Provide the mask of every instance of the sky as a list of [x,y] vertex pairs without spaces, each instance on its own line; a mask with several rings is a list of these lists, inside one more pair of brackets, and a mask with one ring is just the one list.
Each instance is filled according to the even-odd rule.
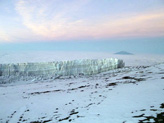
[[90,50],[97,51],[111,51],[128,50],[133,52],[137,52],[164,53],[164,46],[161,45],[164,44],[164,0],[95,0],[0,0],[0,51],[5,50],[16,50],[20,49],[31,50],[37,49],[35,50],[79,50],[86,51]]

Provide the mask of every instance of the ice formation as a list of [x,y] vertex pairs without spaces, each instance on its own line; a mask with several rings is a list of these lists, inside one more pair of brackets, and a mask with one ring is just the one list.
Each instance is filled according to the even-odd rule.
[[121,60],[113,58],[108,58],[104,59],[86,59],[82,60],[64,61],[47,62],[39,63],[26,63],[8,64],[0,64],[0,83],[2,83],[3,79],[1,78],[14,78],[9,80],[11,81],[17,79],[18,79],[21,77],[45,77],[51,77],[64,76],[68,76],[75,75],[73,76],[82,75],[90,75],[108,71],[114,69],[124,67],[124,62]]

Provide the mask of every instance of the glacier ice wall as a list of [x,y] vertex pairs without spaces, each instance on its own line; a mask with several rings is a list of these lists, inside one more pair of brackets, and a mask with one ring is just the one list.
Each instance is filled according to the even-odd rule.
[[68,76],[75,75],[73,76],[80,75],[90,75],[108,71],[114,69],[124,67],[124,62],[121,60],[113,58],[107,58],[105,59],[86,59],[82,60],[64,61],[47,62],[41,63],[26,63],[8,64],[0,64],[0,82],[1,84],[3,80],[4,82],[4,78],[13,78],[9,80],[11,81],[15,81],[13,80],[17,79],[25,77],[45,77],[43,78],[62,76]]

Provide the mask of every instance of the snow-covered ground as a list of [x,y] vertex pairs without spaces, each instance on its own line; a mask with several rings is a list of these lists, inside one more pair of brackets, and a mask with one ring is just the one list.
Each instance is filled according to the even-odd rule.
[[[4,84],[0,84],[0,123],[8,122],[11,123],[22,122],[26,123],[33,122],[37,123],[41,122],[58,123],[66,123],[70,122],[75,123],[131,123],[153,122],[156,120],[160,123],[164,123],[164,62],[164,57],[158,56],[151,57],[147,56],[143,57],[135,55],[129,56],[112,55],[123,59],[128,66],[124,68],[90,76],[70,77],[62,77],[58,79],[41,80],[41,81],[36,80],[32,81],[20,81],[16,83]],[[38,57],[39,53],[27,55],[24,56],[22,52],[22,56],[12,55],[7,56],[1,54],[1,58],[0,59],[2,63],[23,62],[35,62],[43,60],[64,60],[88,58],[103,58],[112,56],[111,54],[95,53],[81,53],[81,55],[73,55],[70,53],[65,54],[68,57],[64,59],[64,53],[63,55],[56,57],[52,54],[46,55],[46,53],[40,53],[40,58]],[[29,57],[32,55],[37,57]]]

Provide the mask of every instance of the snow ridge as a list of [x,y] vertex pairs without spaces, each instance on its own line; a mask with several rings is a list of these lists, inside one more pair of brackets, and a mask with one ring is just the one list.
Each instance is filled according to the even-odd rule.
[[85,59],[81,60],[63,61],[48,62],[38,63],[26,63],[8,64],[0,64],[0,77],[1,83],[11,82],[15,80],[20,80],[20,78],[31,77],[40,77],[45,79],[48,78],[62,76],[69,76],[74,75],[72,76],[83,75],[91,75],[99,73],[108,71],[113,69],[120,68],[124,67],[125,64],[124,64],[123,60],[121,60],[113,58],[107,58],[105,59]]

